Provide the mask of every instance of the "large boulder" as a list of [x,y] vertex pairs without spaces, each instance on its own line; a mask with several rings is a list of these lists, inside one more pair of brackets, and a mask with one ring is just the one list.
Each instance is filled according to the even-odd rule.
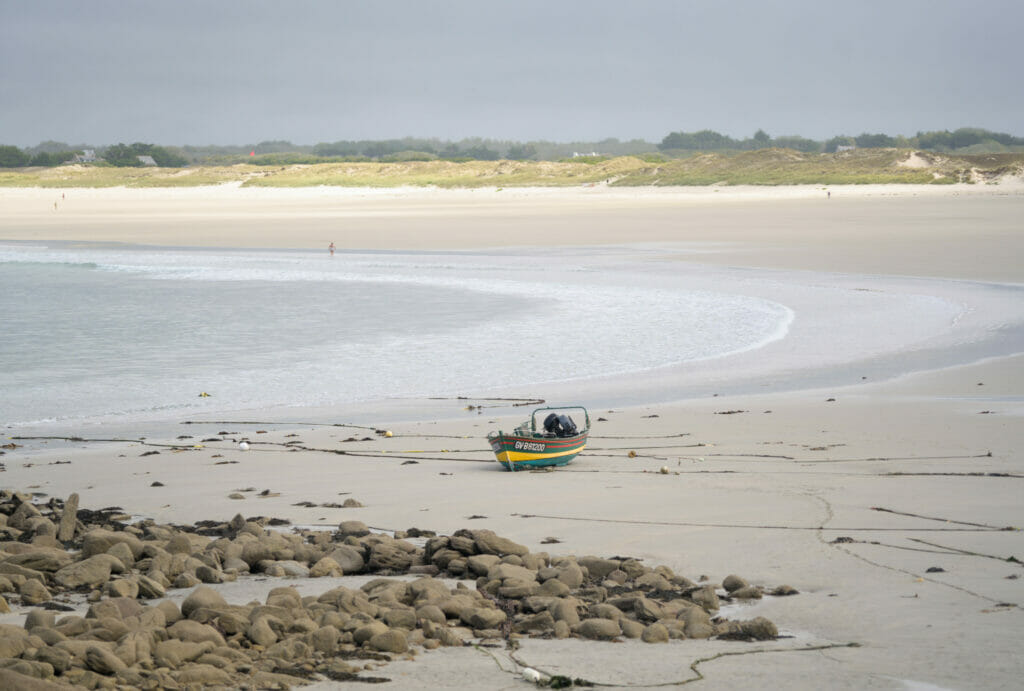
[[124,568],[120,561],[113,556],[102,553],[98,553],[81,561],[70,564],[57,571],[53,576],[53,580],[58,584],[66,588],[95,587],[102,585],[110,578],[112,572],[123,572]]
[[57,539],[62,542],[68,542],[74,538],[75,530],[77,523],[77,513],[79,502],[79,495],[73,492],[68,498],[63,509],[57,533]]
[[624,618],[624,613],[613,605],[606,603],[595,603],[589,607],[589,615],[594,618],[600,618],[618,621]]
[[370,534],[370,530],[366,524],[357,520],[347,520],[340,523],[338,527],[338,533],[343,537],[353,536],[354,537],[362,537]]
[[606,559],[593,556],[585,556],[577,559],[578,565],[587,569],[591,579],[600,581],[619,568],[622,562],[618,560]]
[[[55,674],[61,675],[70,668],[72,661],[72,655],[66,651],[50,646],[46,646],[38,649],[35,654],[36,661],[48,664],[53,668]],[[0,682],[0,688],[5,688],[2,682]],[[14,687],[20,689],[23,687]]]
[[177,673],[177,681],[189,688],[226,687],[233,686],[231,676],[224,670],[210,664],[198,663],[188,666]]
[[31,632],[33,628],[41,627],[48,629],[52,628],[55,624],[56,617],[54,613],[44,609],[38,608],[30,611],[26,616],[24,624],[24,629]]
[[[471,534],[460,534],[458,533],[450,537],[449,542],[450,549],[456,551],[460,554],[466,556],[471,556],[479,553],[475,540]],[[460,531],[460,533],[468,533],[468,531]]]
[[417,606],[429,603],[434,603],[445,600],[451,596],[451,591],[443,581],[428,577],[424,577],[412,582],[408,584],[408,592],[411,594],[413,602]]
[[756,586],[748,585],[734,590],[729,594],[736,599],[761,599],[763,595],[762,590]]
[[501,558],[495,554],[480,554],[468,557],[467,564],[469,571],[478,576],[487,575],[490,568],[497,564]]
[[713,586],[708,585],[694,591],[689,595],[690,599],[696,604],[708,611],[717,611],[720,607],[720,602]]
[[30,646],[29,639],[30,634],[24,628],[10,624],[0,624],[0,658],[13,658],[18,657]]
[[537,578],[536,572],[518,565],[507,563],[497,563],[490,568],[487,573],[488,580],[501,580],[514,579],[525,582],[535,582]]
[[144,599],[151,599],[162,598],[166,594],[166,590],[162,583],[148,576],[139,574],[130,579],[137,585],[138,591],[138,596]]
[[773,640],[778,638],[778,630],[775,624],[769,620],[763,617],[757,617],[751,620],[739,622],[740,630],[748,636],[756,640]]
[[278,533],[271,532],[265,534],[254,540],[246,541],[243,546],[240,558],[248,564],[250,568],[256,566],[259,562],[264,561],[291,560],[294,556],[294,551],[291,544],[285,537]]
[[89,608],[86,614],[86,619],[98,619],[111,618],[123,620],[129,617],[140,617],[145,611],[145,607],[133,599],[122,597],[113,597],[93,603]]
[[692,639],[706,639],[715,634],[715,629],[710,616],[702,607],[693,606],[683,610],[679,615],[679,619],[683,620],[685,625],[684,632],[686,637]]
[[326,556],[336,562],[345,575],[349,575],[359,573],[363,571],[365,567],[364,559],[360,550],[348,545],[338,545],[331,551]]
[[310,568],[293,559],[277,561],[274,565],[281,572],[283,576],[293,578],[308,578],[310,575]]
[[116,597],[137,598],[139,591],[138,583],[133,580],[125,579],[115,579],[107,582],[103,589],[104,593],[111,597]]
[[132,568],[135,563],[135,557],[129,545],[124,542],[118,542],[109,548],[105,553],[117,558],[126,568]]
[[440,624],[446,624],[447,618],[443,611],[435,604],[427,604],[418,607],[416,610],[416,617],[419,622],[427,621]]
[[302,598],[297,589],[293,587],[281,586],[270,589],[266,597],[266,605],[274,607],[281,607],[287,609],[293,609],[302,607]]
[[68,565],[74,561],[74,557],[65,550],[49,548],[35,548],[30,551],[2,558],[6,564],[15,564],[30,569],[43,572],[55,572]]
[[519,599],[533,595],[539,591],[540,585],[534,580],[526,580],[512,577],[504,579],[497,591],[498,596],[504,599]]
[[513,627],[513,631],[520,633],[537,632],[546,632],[554,630],[555,622],[549,611],[543,611],[518,620]]
[[591,618],[582,621],[577,629],[577,633],[582,637],[590,639],[605,640],[613,639],[621,634],[621,628],[616,620],[600,618]]
[[188,617],[195,611],[202,608],[215,609],[227,608],[228,604],[222,595],[215,590],[207,586],[198,586],[186,598],[182,603],[181,608],[181,612],[183,616]]
[[253,622],[246,633],[247,638],[253,643],[266,648],[275,643],[278,639],[277,635],[268,621],[269,617],[260,617]]
[[642,574],[635,579],[634,583],[637,588],[647,590],[663,591],[673,589],[671,582],[661,574],[653,572],[648,572]]
[[748,586],[749,584],[746,580],[739,576],[734,574],[731,574],[723,580],[722,585],[723,589],[730,593]]
[[34,579],[28,579],[22,585],[19,590],[23,604],[28,605],[34,605],[43,603],[52,599],[50,592],[43,584]]
[[6,576],[8,581],[12,583],[15,582],[15,577],[26,578],[31,578],[39,581],[42,583],[46,583],[46,576],[43,572],[21,566],[4,561],[0,561],[0,575]]
[[381,542],[373,546],[370,555],[368,565],[371,570],[406,571],[413,562],[413,554],[403,549],[393,542]]
[[157,643],[153,656],[154,661],[157,665],[167,667],[171,669],[176,669],[186,662],[190,662],[215,649],[216,645],[208,641],[198,643],[178,640],[172,638]]
[[551,578],[544,582],[537,591],[539,595],[551,597],[556,597],[560,598],[568,596],[572,590],[564,583],[556,578]]
[[484,529],[472,531],[473,538],[476,546],[480,554],[492,554],[500,556],[511,555],[523,556],[529,553],[529,548],[497,535],[492,531]]
[[85,650],[85,662],[87,667],[98,674],[105,675],[112,675],[126,669],[127,665],[111,651],[106,648],[98,646],[91,646]]
[[0,669],[0,688],[9,689],[20,691],[75,691],[78,687],[72,686],[54,681],[41,679],[20,673],[18,671],[9,669]]
[[168,553],[175,554],[192,554],[192,544],[188,536],[183,533],[178,533],[170,538],[164,546],[164,548]]
[[222,646],[226,644],[222,635],[212,626],[187,619],[183,619],[166,628],[166,633],[172,638],[188,642],[199,643],[207,641],[211,642],[218,646]]
[[124,543],[130,548],[135,559],[139,559],[142,555],[144,546],[141,540],[132,534],[125,532],[116,532],[97,528],[86,533],[83,539],[82,555],[87,558],[92,556],[106,553],[114,544]]
[[465,636],[459,633],[463,629],[455,629],[447,627],[438,627],[435,633],[435,637],[439,641],[441,645],[448,647],[460,647],[465,644],[465,640],[472,637],[472,632],[467,631]]
[[568,561],[556,567],[556,578],[571,589],[575,589],[581,587],[584,579],[583,571],[577,563],[572,561]]
[[338,629],[333,626],[323,626],[308,634],[308,641],[312,648],[316,651],[327,655],[331,655],[336,651],[340,637]]
[[395,653],[404,653],[408,649],[408,645],[406,636],[401,630],[395,629],[390,629],[372,636],[366,643],[366,647],[376,651]]
[[480,630],[497,628],[507,620],[507,615],[502,611],[497,609],[484,607],[477,607],[466,610],[461,614],[460,619],[466,624],[474,629]]
[[382,612],[382,618],[390,627],[403,629],[410,631],[416,628],[417,619],[415,610],[411,608],[401,607],[396,607]]
[[339,564],[333,559],[329,557],[323,557],[314,563],[309,569],[309,575],[314,578],[325,577],[335,577],[343,575],[343,571]]
[[637,619],[645,623],[651,623],[663,618],[665,614],[663,609],[657,601],[645,597],[638,597],[634,604],[634,613]]
[[26,523],[29,519],[42,516],[40,512],[30,501],[24,501],[18,506],[12,514],[8,517],[7,524],[12,527],[21,530],[27,529]]
[[548,610],[552,615],[555,621],[565,621],[570,627],[574,627],[580,623],[580,619],[577,607],[574,602],[567,599],[555,599],[549,606]]
[[648,643],[667,643],[669,640],[669,631],[663,624],[655,622],[645,627],[641,635],[641,641]]
[[174,603],[168,600],[162,600],[154,605],[153,608],[161,611],[164,616],[166,624],[169,625],[181,619],[183,616],[178,606]]
[[375,620],[356,628],[353,632],[353,640],[357,645],[361,645],[377,635],[387,632],[389,628],[384,622]]

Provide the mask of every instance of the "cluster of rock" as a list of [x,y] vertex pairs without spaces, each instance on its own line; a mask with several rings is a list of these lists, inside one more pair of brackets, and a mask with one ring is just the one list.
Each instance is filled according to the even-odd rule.
[[[653,643],[686,638],[774,639],[779,633],[769,620],[728,621],[715,617],[722,598],[760,598],[762,590],[733,575],[719,589],[628,558],[558,557],[536,552],[487,530],[461,530],[448,537],[413,529],[393,535],[371,532],[361,521],[344,521],[336,531],[282,532],[267,528],[268,520],[237,517],[226,523],[205,522],[187,529],[144,521],[128,525],[117,508],[94,512],[77,509],[77,496],[35,505],[28,496],[5,491],[0,496],[0,611],[9,611],[6,597],[32,607],[23,627],[0,625],[0,686],[7,686],[5,675],[45,685],[47,680],[92,688],[183,688],[189,685],[282,688],[321,678],[352,679],[397,655],[486,639],[513,640],[522,636],[608,640],[626,637]],[[301,597],[294,587],[273,587],[264,603],[229,604],[211,585],[254,574],[297,578],[367,574],[376,576],[358,588],[336,587],[320,595]],[[78,597],[90,603],[86,614],[54,614]],[[164,597],[171,588],[192,589],[180,607]],[[796,592],[783,586],[775,594]],[[443,578],[459,579],[453,588]]]

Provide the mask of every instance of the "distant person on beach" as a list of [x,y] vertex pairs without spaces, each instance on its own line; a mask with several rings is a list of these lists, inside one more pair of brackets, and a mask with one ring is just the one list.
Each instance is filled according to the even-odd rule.
[[331,256],[333,256],[335,252],[335,245],[332,241],[329,245],[329,251]]

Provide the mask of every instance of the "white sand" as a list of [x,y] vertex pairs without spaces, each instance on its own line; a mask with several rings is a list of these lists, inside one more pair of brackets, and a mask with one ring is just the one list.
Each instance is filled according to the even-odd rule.
[[[490,428],[519,421],[525,409],[459,412],[455,403],[437,414],[445,421],[394,424],[394,438],[345,443],[353,429],[308,426],[295,431],[307,447],[365,452],[366,456],[287,451],[268,443],[240,453],[230,441],[207,443],[203,449],[140,457],[147,447],[31,442],[4,455],[4,486],[62,496],[78,490],[84,507],[116,506],[163,521],[186,522],[235,514],[280,516],[305,525],[331,525],[352,517],[382,529],[488,527],[538,552],[633,556],[717,581],[734,572],[762,586],[793,585],[801,595],[767,600],[729,612],[730,618],[770,617],[789,638],[766,644],[685,641],[662,646],[528,640],[516,657],[536,668],[613,685],[666,684],[691,678],[690,663],[722,653],[745,653],[702,662],[700,688],[1001,688],[1017,686],[1024,670],[1017,648],[1024,625],[1024,602],[1024,568],[1006,558],[1024,559],[1022,532],[979,528],[1023,525],[1024,355],[1016,355],[836,389],[720,397],[591,412],[597,421],[588,452],[567,469],[552,473],[499,473],[482,438]],[[880,289],[909,276],[1024,284],[1024,197],[1016,187],[865,188],[796,189],[411,191],[299,190],[69,190],[53,212],[54,190],[0,190],[0,241],[99,241],[165,245],[297,247],[452,248],[608,244],[691,250],[680,269],[706,264],[824,272]],[[516,665],[502,652],[465,649],[423,653],[416,662],[393,663],[375,673],[395,679],[387,688],[461,686],[492,689],[513,687]],[[286,443],[287,426],[214,425],[180,428],[197,440],[224,430],[259,442]],[[348,495],[366,504],[360,509],[301,508],[296,502],[338,502]],[[280,496],[230,501],[227,494],[251,486]],[[859,647],[804,648],[854,642]]]
[[[775,187],[494,189],[444,191],[414,188],[372,190],[339,188],[267,189],[226,186],[173,189],[34,189],[0,188],[0,240],[134,243],[146,245],[283,248],[326,248],[332,240],[339,249],[462,249],[524,246],[671,243],[702,250],[702,260],[735,265],[1018,281],[1017,256],[1002,249],[1020,237],[1020,202],[1024,197],[1024,183],[1009,182],[998,185]],[[971,222],[982,208],[985,223]]]

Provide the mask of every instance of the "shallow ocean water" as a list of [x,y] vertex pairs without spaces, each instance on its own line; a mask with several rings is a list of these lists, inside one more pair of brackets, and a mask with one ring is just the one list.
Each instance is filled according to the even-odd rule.
[[0,423],[10,426],[182,417],[197,413],[275,407],[325,407],[394,398],[472,395],[476,392],[625,374],[751,350],[784,337],[793,313],[785,305],[750,295],[674,285],[671,278],[652,281],[636,270],[605,272],[570,254],[530,252],[475,254],[327,253],[0,246],[0,311],[2,315]]
[[[843,386],[1024,352],[1024,286],[956,280],[754,269],[707,264],[685,247],[526,248],[472,252],[343,252],[171,249],[96,246],[0,244],[0,425],[10,430],[66,430],[99,425],[137,434],[141,422],[177,424],[186,419],[216,420],[221,413],[272,413],[275,420],[418,420],[459,413],[456,397],[540,397],[555,405],[619,406],[725,395]],[[427,399],[448,399],[440,409]]]

